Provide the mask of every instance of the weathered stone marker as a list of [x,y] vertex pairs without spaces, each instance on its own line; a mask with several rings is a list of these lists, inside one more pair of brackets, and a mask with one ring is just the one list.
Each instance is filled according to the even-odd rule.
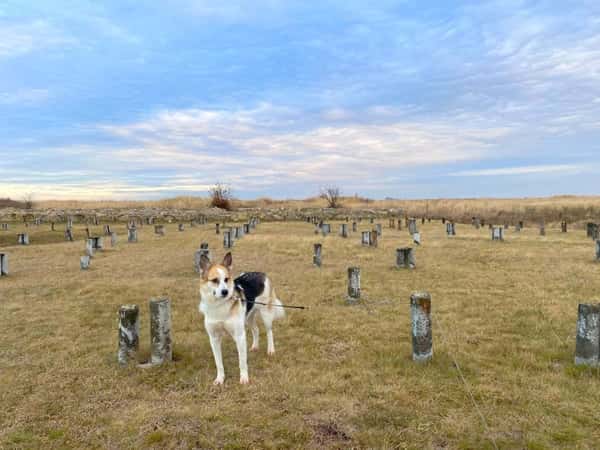
[[73,237],[72,230],[71,228],[67,228],[65,231],[64,236],[65,236],[65,240],[68,241],[72,242],[73,241]]
[[121,365],[126,365],[130,358],[134,358],[139,346],[139,309],[137,305],[122,305],[119,310],[119,326],[118,335],[119,341],[117,357],[118,363]]
[[348,226],[346,223],[342,223],[340,226],[340,236],[343,238],[347,238],[348,236]]
[[164,225],[155,225],[154,230],[155,230],[155,234],[162,236],[164,236],[165,232]]
[[421,245],[421,234],[419,232],[415,232],[413,235],[413,242],[417,245]]
[[111,232],[110,225],[106,224],[103,227],[105,237],[106,236],[110,236]]
[[414,292],[410,298],[410,302],[412,329],[412,345],[413,353],[412,357],[414,362],[426,362],[431,360],[433,355],[432,344],[431,300],[430,294],[426,292]]
[[29,237],[27,233],[21,233],[19,234],[18,235],[18,244],[23,245],[29,245]]
[[151,327],[150,331],[151,337],[151,364],[155,365],[172,360],[171,318],[171,310],[169,298],[165,297],[151,299],[149,303],[150,311],[150,321]]
[[194,255],[194,266],[196,273],[201,273],[201,268],[200,263],[202,255],[205,255],[210,261],[210,251],[208,248],[208,243],[202,243],[200,249],[195,252]]
[[503,241],[504,239],[503,228],[501,227],[493,227],[492,230],[492,240],[495,241]]
[[375,247],[379,246],[378,245],[378,234],[376,229],[373,229],[370,233],[370,246]]
[[322,259],[321,260],[322,252],[322,244],[318,243],[314,244],[313,265],[314,265],[318,267],[321,267]]
[[361,234],[361,244],[364,246],[370,246],[371,244],[371,232],[369,231],[363,231]]
[[111,238],[111,247],[113,247],[113,248],[117,245],[118,241],[118,237],[117,233],[113,231],[110,236]]
[[80,266],[81,270],[86,270],[89,268],[91,259],[89,255],[85,255],[80,257]]
[[561,232],[563,233],[567,233],[567,230],[568,226],[567,221],[562,221],[561,224]]
[[9,227],[8,228],[8,223],[4,223],[0,224],[0,229],[3,231],[7,231]]
[[86,244],[85,251],[87,256],[92,257],[94,256],[95,250],[93,238],[92,240],[91,238],[86,240]]
[[447,223],[446,224],[446,232],[448,236],[455,236],[456,234],[455,230],[455,226],[454,222],[449,222]]
[[357,223],[355,220],[352,224],[352,232],[357,232]]
[[178,226],[178,230],[179,232],[183,232],[185,230],[184,225],[183,223],[179,223]]
[[134,243],[138,242],[137,228],[129,228],[128,231],[128,242],[130,243]]
[[575,357],[575,364],[596,367],[600,366],[600,304],[579,304],[578,311]]
[[327,236],[331,231],[331,227],[330,224],[323,223],[321,226],[321,232],[323,236]]
[[416,268],[416,261],[414,249],[409,247],[410,248],[398,248],[396,251],[396,268],[403,268],[412,269]]
[[93,242],[92,243],[94,250],[101,250],[104,248],[103,239],[102,237],[92,237],[89,239]]
[[232,235],[232,231],[227,230],[229,231],[223,231],[223,242],[224,248],[226,248],[228,249],[232,247],[233,243]]
[[540,234],[541,236],[545,236],[546,234],[545,228],[545,224],[543,223],[544,222],[540,223]]
[[360,268],[356,267],[349,267],[348,270],[348,290],[347,303],[355,303],[359,301],[361,293],[360,282]]
[[600,240],[596,240],[596,260],[600,262]]
[[9,272],[8,254],[2,253],[0,253],[0,276],[8,276]]
[[215,230],[217,235],[220,234],[220,225],[221,224],[217,223],[215,225]]
[[375,230],[377,234],[377,235],[379,238],[382,234],[382,225],[380,224],[376,224],[375,226]]
[[244,234],[250,234],[250,225],[249,223],[245,223],[244,225],[243,223],[243,230]]
[[417,223],[415,218],[409,218],[408,221],[408,227],[409,233],[413,235],[416,233],[417,233]]

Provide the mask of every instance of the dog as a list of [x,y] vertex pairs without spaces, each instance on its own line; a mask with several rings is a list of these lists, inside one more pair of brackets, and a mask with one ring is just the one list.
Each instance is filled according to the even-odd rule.
[[266,329],[268,355],[273,355],[275,351],[272,327],[273,321],[284,317],[285,313],[270,280],[265,273],[259,272],[244,273],[234,279],[232,275],[232,256],[230,252],[225,255],[221,264],[213,264],[206,255],[202,255],[200,262],[201,273],[199,310],[204,316],[204,325],[208,334],[217,370],[217,375],[214,381],[215,386],[223,384],[225,378],[221,348],[222,337],[228,333],[235,341],[239,357],[240,383],[246,385],[249,381],[247,361],[246,324],[251,328],[253,340],[251,351],[257,351],[259,343],[259,330],[256,318],[260,317]]

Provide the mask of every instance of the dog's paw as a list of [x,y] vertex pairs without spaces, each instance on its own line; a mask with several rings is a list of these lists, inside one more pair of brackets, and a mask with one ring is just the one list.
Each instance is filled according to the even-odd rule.
[[250,349],[251,352],[255,352],[259,350],[259,347],[257,346],[252,346]]
[[274,356],[275,354],[275,350],[273,349],[269,349],[267,352],[268,356]]
[[224,377],[218,377],[214,379],[213,385],[217,386],[219,385],[223,385],[224,381]]
[[244,385],[249,384],[249,377],[246,375],[241,375],[240,378],[240,384]]

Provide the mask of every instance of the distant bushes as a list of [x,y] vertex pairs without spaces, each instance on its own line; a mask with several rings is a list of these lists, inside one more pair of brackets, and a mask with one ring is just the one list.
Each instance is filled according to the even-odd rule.
[[9,198],[0,198],[0,208],[13,208],[26,209],[28,205],[24,202],[13,200]]

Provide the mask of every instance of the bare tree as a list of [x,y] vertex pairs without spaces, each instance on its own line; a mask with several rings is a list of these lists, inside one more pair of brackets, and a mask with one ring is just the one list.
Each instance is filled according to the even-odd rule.
[[32,209],[34,205],[33,198],[33,193],[29,192],[24,195],[22,199],[24,206],[25,209]]
[[326,201],[329,208],[339,208],[341,205],[340,200],[341,196],[340,189],[335,186],[329,186],[321,189],[320,197]]
[[219,182],[212,186],[209,190],[209,194],[211,201],[211,206],[223,209],[230,211],[232,208],[231,200],[232,200],[231,188]]

